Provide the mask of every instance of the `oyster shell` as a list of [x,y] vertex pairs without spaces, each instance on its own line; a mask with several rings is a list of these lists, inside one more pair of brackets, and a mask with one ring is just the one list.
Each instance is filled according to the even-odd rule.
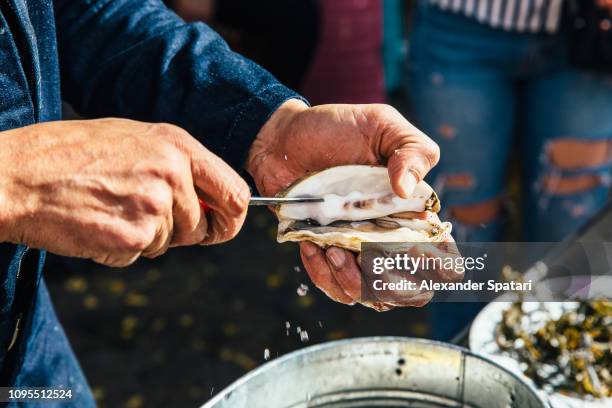
[[358,165],[346,165],[332,168],[310,175],[288,187],[280,196],[287,197],[321,197],[326,200],[322,203],[313,203],[282,205],[276,208],[276,213],[279,219],[278,242],[309,240],[323,247],[336,246],[359,252],[361,242],[440,242],[447,239],[451,230],[451,224],[447,222],[440,222],[436,214],[440,208],[438,197],[430,186],[424,182],[418,183],[412,196],[406,199],[401,198],[393,192],[389,179],[387,169],[383,167]]

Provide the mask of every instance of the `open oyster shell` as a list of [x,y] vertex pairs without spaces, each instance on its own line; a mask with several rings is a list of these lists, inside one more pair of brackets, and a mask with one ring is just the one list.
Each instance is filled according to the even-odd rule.
[[276,208],[276,213],[279,219],[278,242],[297,241],[311,241],[323,247],[336,246],[359,252],[361,242],[441,242],[447,240],[451,231],[451,224],[447,222],[440,222],[436,214],[440,208],[438,197],[427,183],[421,182],[417,185],[412,196],[407,199],[400,198],[393,192],[389,179],[387,169],[383,167],[359,165],[349,165],[334,167],[308,176],[290,186],[278,196],[289,197],[322,197],[326,201],[322,203],[313,203],[282,205]]

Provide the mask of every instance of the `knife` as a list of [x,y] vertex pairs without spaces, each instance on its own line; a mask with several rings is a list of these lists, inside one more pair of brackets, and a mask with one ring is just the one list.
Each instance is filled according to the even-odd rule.
[[313,203],[319,203],[324,202],[324,198],[312,197],[293,197],[289,198],[269,197],[252,197],[250,200],[249,206],[261,206],[290,204]]
[[[289,198],[273,197],[251,197],[249,204],[249,206],[263,206],[291,204],[315,203],[319,203],[324,202],[324,198],[312,197],[293,197]],[[210,211],[210,207],[201,199],[199,199],[200,204],[204,211],[206,212]]]

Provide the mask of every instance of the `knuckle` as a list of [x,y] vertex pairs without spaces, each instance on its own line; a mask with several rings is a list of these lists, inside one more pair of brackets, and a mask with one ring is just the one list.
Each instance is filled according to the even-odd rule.
[[121,258],[109,261],[108,265],[107,263],[106,265],[111,267],[122,268],[129,266],[135,262],[138,258],[137,256],[132,256],[134,257],[126,258]]
[[227,207],[231,214],[231,215],[238,216],[246,214],[251,194],[248,185],[241,179],[237,177],[237,181],[228,189],[226,194],[225,201],[227,203]]
[[167,246],[164,246],[154,251],[143,253],[142,256],[149,259],[153,259],[158,257],[161,256],[167,252],[168,248]]
[[240,178],[235,194],[235,199],[239,206],[240,206],[245,212],[247,208],[250,200],[251,195],[250,190],[247,184]]
[[225,242],[230,240],[237,236],[240,230],[241,223],[239,224],[235,224],[222,226],[218,227],[212,237],[213,242],[218,243]]
[[390,116],[395,116],[401,113],[394,107],[390,105],[386,104],[377,104],[378,108],[380,109],[383,114]]
[[168,143],[164,145],[160,155],[160,162],[155,165],[159,170],[159,177],[161,178],[174,188],[182,184],[190,170],[188,165],[188,161],[183,153],[178,150],[174,145]]
[[173,195],[170,189],[162,182],[153,182],[145,187],[143,192],[136,193],[131,195],[133,205],[137,212],[138,217],[145,220],[150,216],[164,216],[172,211],[172,201]]
[[180,127],[172,124],[166,123],[159,123],[154,125],[154,132],[158,137],[172,145],[178,150],[184,150],[187,143],[187,139],[192,137],[187,131]]
[[377,115],[387,116],[390,115],[395,115],[399,113],[399,111],[394,107],[388,104],[380,103],[374,103],[369,105],[371,112]]
[[142,208],[143,212],[148,215],[159,216],[166,214],[170,210],[167,201],[163,196],[161,192],[156,193],[155,191],[152,191],[151,194],[141,195],[138,200],[139,207]]
[[430,166],[434,166],[438,163],[440,156],[440,149],[437,143],[430,139],[428,139],[425,144],[423,151],[424,155]]
[[126,267],[134,263],[138,259],[138,255],[125,256],[115,256],[108,254],[104,254],[91,259],[96,263],[104,265],[108,267],[117,268],[121,268]]
[[195,245],[204,242],[207,237],[207,233],[206,229],[198,229],[192,233],[180,232],[174,235],[171,245],[172,247],[183,246]]
[[367,106],[364,110],[366,122],[371,122],[371,123],[380,125],[383,124],[385,125],[389,122],[395,122],[398,117],[402,117],[400,112],[392,106],[387,104],[372,104]]
[[178,136],[184,133],[183,129],[175,125],[168,123],[157,123],[153,125],[153,132],[160,137],[165,138],[172,140]]
[[111,255],[103,255],[92,258],[92,260],[96,263],[111,267],[114,266],[116,262],[109,256]]
[[132,253],[139,253],[145,250],[153,240],[154,232],[151,232],[151,228],[132,228],[118,236],[116,241],[120,249],[125,252]]
[[201,213],[200,207],[187,211],[181,218],[181,226],[180,231],[176,231],[181,237],[187,234],[194,235],[200,235],[202,232],[201,223],[206,223],[205,215]]
[[237,226],[232,228],[228,228],[226,232],[225,230],[225,235],[224,237],[227,241],[236,237],[240,231],[240,225]]

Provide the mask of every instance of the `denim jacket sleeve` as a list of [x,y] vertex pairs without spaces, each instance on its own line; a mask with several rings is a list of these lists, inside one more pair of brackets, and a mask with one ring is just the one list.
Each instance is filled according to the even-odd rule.
[[261,127],[274,110],[287,99],[301,97],[277,81],[272,75],[251,61],[231,51],[225,42],[213,30],[203,23],[186,23],[163,5],[160,0],[54,0],[63,97],[85,116],[118,116],[146,121],[174,123],[184,128],[236,169],[242,165],[252,141]]

